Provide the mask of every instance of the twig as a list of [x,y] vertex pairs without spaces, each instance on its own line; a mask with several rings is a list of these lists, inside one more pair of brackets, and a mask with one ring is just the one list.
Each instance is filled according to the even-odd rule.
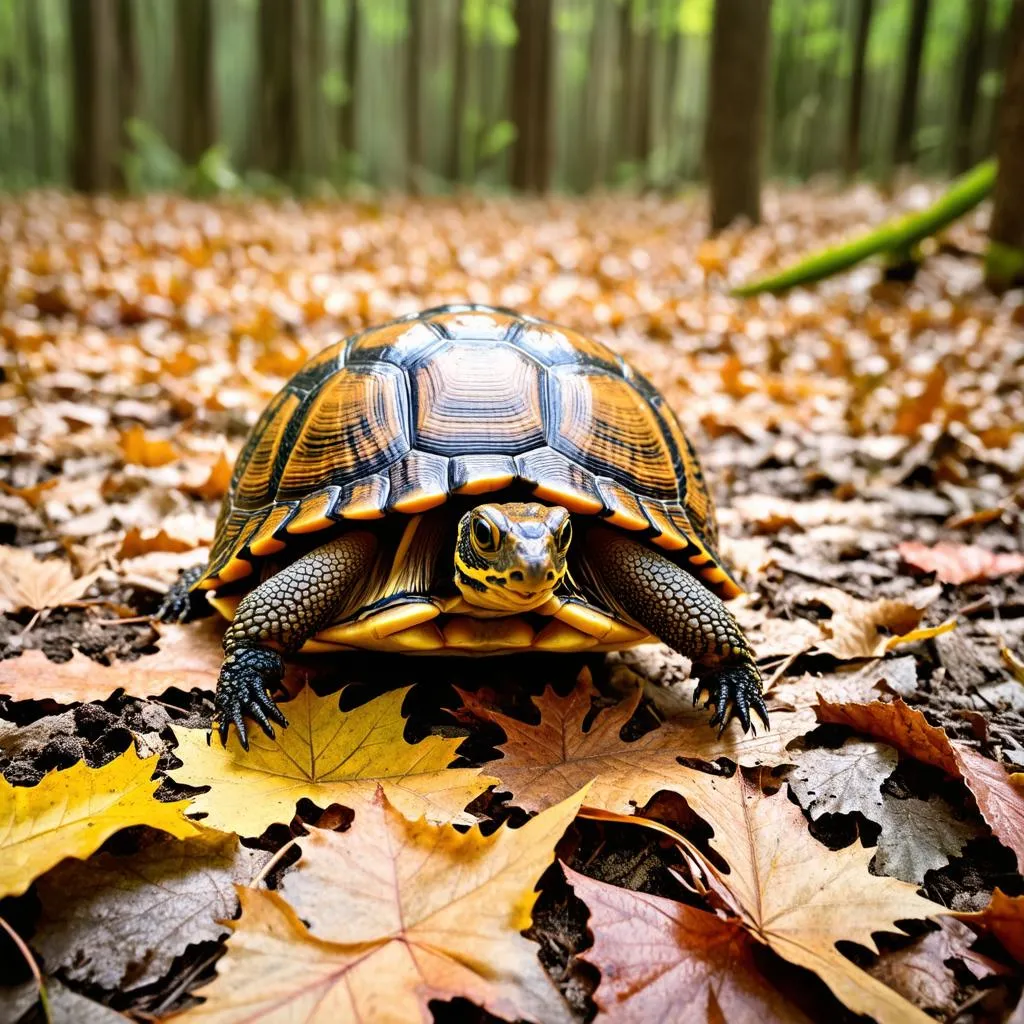
[[250,883],[250,887],[257,888],[263,883],[265,878],[278,864],[290,848],[296,844],[297,838],[293,837],[272,856]]
[[51,1024],[52,1019],[48,994],[43,978],[34,957],[26,944],[19,934],[12,928],[4,918],[0,916],[0,925],[8,934],[30,968],[38,990],[39,998],[47,1024]]

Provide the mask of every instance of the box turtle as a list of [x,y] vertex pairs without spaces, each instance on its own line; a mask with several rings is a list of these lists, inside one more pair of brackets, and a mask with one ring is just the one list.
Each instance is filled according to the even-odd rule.
[[516,651],[608,651],[658,639],[693,660],[697,690],[715,710],[710,724],[723,728],[734,717],[749,730],[751,708],[768,725],[760,677],[750,646],[723,601],[741,592],[719,557],[713,504],[697,456],[664,399],[647,380],[604,346],[566,329],[506,310],[480,306],[446,306],[368,330],[324,349],[301,369],[263,412],[238,459],[219,518],[209,564],[179,578],[160,610],[164,619],[187,616],[201,590],[229,620],[216,696],[217,723],[223,741],[232,722],[246,746],[246,715],[273,736],[271,721],[288,724],[269,695],[283,675],[282,653],[362,648],[397,652],[477,655]]

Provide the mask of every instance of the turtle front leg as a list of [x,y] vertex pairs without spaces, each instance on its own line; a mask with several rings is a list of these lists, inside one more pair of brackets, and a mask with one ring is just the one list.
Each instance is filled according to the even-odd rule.
[[205,591],[193,591],[192,587],[204,572],[206,566],[198,565],[181,571],[177,579],[171,586],[155,614],[156,619],[165,622],[187,622],[210,614],[212,610],[208,603]]
[[249,749],[245,715],[254,719],[268,737],[275,737],[270,719],[285,727],[289,723],[268,694],[283,678],[284,665],[280,652],[293,652],[332,621],[352,591],[370,572],[378,543],[373,534],[361,530],[347,533],[304,555],[256,587],[242,599],[222,641],[225,654],[218,681],[215,701],[217,724],[222,743],[226,743],[231,723],[235,725],[243,748]]
[[693,673],[699,681],[694,695],[694,705],[706,691],[705,707],[716,706],[710,724],[720,726],[720,734],[735,715],[745,732],[751,728],[750,709],[754,710],[768,729],[768,716],[762,693],[762,679],[752,651],[737,621],[719,598],[704,585],[665,556],[616,531],[597,526],[588,532],[586,545],[590,565],[610,595],[628,615],[663,642],[693,661]]

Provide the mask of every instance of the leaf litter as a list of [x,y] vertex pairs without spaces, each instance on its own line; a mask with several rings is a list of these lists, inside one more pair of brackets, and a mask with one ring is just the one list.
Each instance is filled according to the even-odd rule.
[[[1024,706],[1016,673],[1023,637],[1019,480],[1024,472],[1024,317],[1018,296],[987,296],[975,264],[940,250],[908,285],[856,273],[781,298],[729,299],[724,288],[808,244],[825,224],[858,225],[865,193],[775,193],[768,225],[708,245],[691,199],[381,201],[373,204],[231,206],[164,197],[103,203],[39,193],[0,207],[6,258],[0,282],[0,767],[29,831],[66,798],[60,842],[17,859],[0,912],[31,944],[54,998],[84,1017],[110,1003],[135,1015],[233,1019],[246,975],[301,1016],[315,991],[335,1001],[334,971],[352,977],[351,948],[365,941],[386,969],[360,974],[360,999],[449,1022],[463,997],[507,1018],[639,1020],[659,1007],[699,1006],[708,1020],[818,1019],[848,1009],[888,1021],[965,1008],[962,1020],[1002,1020],[984,988],[1003,985],[1019,947],[1021,796],[1007,771],[1024,767]],[[234,459],[257,412],[311,353],[361,327],[432,304],[470,300],[513,306],[571,324],[622,352],[662,390],[695,441],[718,495],[724,548],[749,592],[734,606],[757,649],[769,690],[773,731],[718,741],[691,707],[688,662],[656,646],[611,657],[454,665],[385,659],[291,666],[286,694],[330,730],[293,724],[274,749],[332,751],[337,777],[286,767],[270,746],[250,761],[206,742],[223,625],[154,626],[146,620],[179,570],[203,560]],[[401,896],[458,920],[430,954],[426,988],[383,936],[384,905],[362,906],[361,932],[333,931],[361,899],[335,891],[342,863],[369,870],[442,835],[451,855]],[[0,1005],[31,1013],[24,958],[0,936]],[[501,873],[516,875],[504,895],[445,910],[467,869]],[[123,818],[88,803],[105,783],[141,799]],[[977,250],[984,222],[972,217],[953,228],[965,251]],[[561,807],[559,825],[531,848],[528,829]],[[215,965],[236,902],[228,880],[239,883],[242,914]],[[961,922],[940,915],[951,904],[990,908]],[[591,814],[572,823],[569,808],[585,784]],[[154,890],[166,884],[182,894],[146,914]],[[768,768],[792,791],[766,794]],[[234,870],[267,859],[266,878]]]

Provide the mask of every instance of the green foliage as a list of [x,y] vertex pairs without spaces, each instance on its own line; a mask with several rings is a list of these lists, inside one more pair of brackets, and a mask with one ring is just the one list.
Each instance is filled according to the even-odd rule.
[[511,146],[517,138],[517,128],[511,121],[502,120],[487,128],[481,139],[479,147],[479,155],[482,160],[490,160]]
[[512,12],[510,0],[466,0],[463,10],[463,24],[468,37],[472,44],[477,46],[484,42],[503,47],[515,46],[518,34]]
[[139,118],[129,118],[124,126],[132,147],[122,155],[122,170],[127,188],[130,192],[137,193],[154,190],[161,191],[180,189],[185,182],[186,168],[182,160],[155,128]]

